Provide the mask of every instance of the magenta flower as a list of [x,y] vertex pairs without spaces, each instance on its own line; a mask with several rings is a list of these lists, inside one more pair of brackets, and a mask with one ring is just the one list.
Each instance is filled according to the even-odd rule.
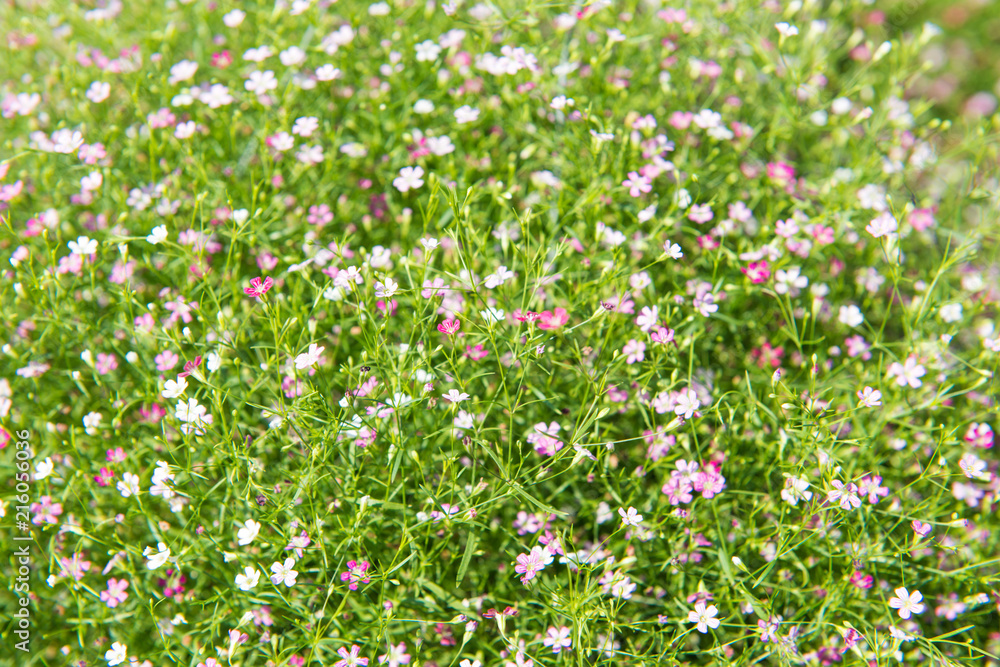
[[358,589],[358,582],[367,583],[371,580],[367,572],[370,567],[370,563],[366,561],[359,562],[352,560],[347,563],[348,570],[341,574],[341,580],[345,582],[350,582],[348,588],[353,591]]
[[273,285],[273,280],[269,277],[264,278],[262,282],[260,276],[251,280],[250,283],[251,287],[243,289],[248,296],[255,298],[261,298]]

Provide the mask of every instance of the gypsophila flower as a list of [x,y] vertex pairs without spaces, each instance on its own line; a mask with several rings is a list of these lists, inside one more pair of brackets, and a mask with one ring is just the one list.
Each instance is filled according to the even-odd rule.
[[895,596],[889,599],[888,603],[891,608],[897,609],[900,617],[905,620],[910,618],[912,614],[921,614],[925,609],[925,605],[921,602],[924,596],[917,590],[910,594],[905,587],[895,589]]
[[881,392],[870,387],[866,386],[863,390],[859,390],[857,393],[859,400],[859,406],[868,407],[875,407],[881,405],[882,396]]
[[688,622],[696,624],[697,630],[701,633],[707,633],[709,628],[715,629],[719,627],[720,622],[716,617],[719,609],[714,605],[706,605],[706,601],[700,600],[695,603],[695,608],[688,613]]

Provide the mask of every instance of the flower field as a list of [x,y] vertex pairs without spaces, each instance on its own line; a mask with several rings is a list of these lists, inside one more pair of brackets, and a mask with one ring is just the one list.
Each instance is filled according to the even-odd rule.
[[120,0],[17,0],[0,7],[6,42],[0,46],[0,500],[1,664],[154,667],[480,667],[896,664],[1000,667],[1000,458],[998,454],[1000,123],[991,1],[960,14],[940,3],[627,1],[175,0],[127,6]]

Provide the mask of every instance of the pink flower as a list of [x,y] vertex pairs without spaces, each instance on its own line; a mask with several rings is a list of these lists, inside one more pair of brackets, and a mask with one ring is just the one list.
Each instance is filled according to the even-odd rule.
[[106,603],[109,608],[114,608],[119,604],[125,601],[129,594],[124,591],[129,587],[129,582],[125,580],[119,580],[112,578],[107,581],[107,590],[101,592],[100,597],[102,601]]
[[255,298],[260,298],[272,287],[273,281],[271,277],[267,277],[262,281],[260,277],[258,277],[251,280],[250,283],[251,287],[247,288],[244,288],[244,292],[248,295]]
[[972,423],[967,430],[964,436],[965,441],[972,446],[987,449],[992,448],[994,441],[994,434],[991,427],[985,423]]
[[533,578],[548,565],[552,563],[553,557],[546,547],[534,546],[528,554],[521,554],[517,556],[516,561],[515,572],[522,574],[521,581],[524,585]]
[[621,184],[629,189],[629,194],[633,197],[639,197],[641,194],[650,192],[652,188],[651,182],[646,178],[637,172],[633,171],[628,173],[628,178]]
[[540,315],[538,328],[543,330],[558,329],[565,325],[568,321],[569,317],[567,312],[563,307],[555,308],[553,312],[547,311],[543,311]]
[[450,318],[439,324],[437,328],[440,332],[450,336],[454,335],[459,331],[461,324],[459,320],[454,318]]
[[370,659],[360,657],[360,646],[352,644],[350,651],[345,647],[340,647],[336,653],[341,656],[342,660],[336,662],[333,667],[367,667]]

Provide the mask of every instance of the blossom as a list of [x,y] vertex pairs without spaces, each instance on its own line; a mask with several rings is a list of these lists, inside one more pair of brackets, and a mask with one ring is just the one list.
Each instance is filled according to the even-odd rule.
[[365,667],[369,664],[369,659],[360,657],[360,646],[352,644],[350,651],[345,647],[339,647],[337,653],[343,658],[335,663],[333,667]]
[[895,589],[895,596],[890,599],[888,604],[892,609],[897,609],[900,617],[905,620],[910,618],[912,614],[920,614],[924,612],[925,606],[921,601],[923,598],[922,594],[916,589],[911,595],[905,587]]
[[293,569],[295,564],[294,558],[290,557],[283,562],[274,562],[270,567],[272,574],[270,578],[272,583],[276,586],[282,583],[287,587],[291,587],[295,585],[298,572]]
[[910,386],[912,388],[918,388],[923,385],[920,378],[926,374],[926,369],[918,363],[917,359],[914,355],[910,355],[902,365],[898,362],[893,362],[889,367],[887,371],[887,377],[890,379],[895,379],[895,383],[900,387]]
[[248,591],[254,588],[258,584],[260,576],[260,572],[251,566],[246,566],[244,569],[244,573],[236,575],[235,582],[239,589],[244,591]]
[[147,559],[147,567],[151,570],[155,570],[162,566],[170,558],[171,552],[161,541],[158,545],[158,550],[154,551],[152,547],[146,547],[143,554]]
[[553,555],[546,547],[534,546],[528,554],[521,554],[517,556],[516,561],[515,572],[522,574],[521,581],[524,584],[537,576],[537,574],[553,561]]
[[663,249],[665,254],[672,259],[677,260],[682,258],[684,254],[681,247],[677,243],[672,243],[670,239],[666,239],[663,244]]
[[891,236],[896,232],[898,225],[894,217],[887,211],[885,211],[867,225],[865,230],[875,238],[881,238],[885,236]]
[[718,610],[715,605],[706,605],[706,601],[700,600],[695,603],[695,610],[689,611],[688,618],[688,623],[696,623],[697,630],[701,633],[707,633],[709,628],[715,629],[720,625],[720,621],[716,617]]
[[459,331],[461,324],[459,320],[454,318],[449,318],[439,324],[437,328],[440,332],[450,336],[455,334]]
[[463,124],[472,122],[478,119],[480,114],[479,109],[471,107],[467,105],[463,105],[454,111],[454,115],[458,124]]
[[622,182],[622,186],[628,188],[630,196],[635,197],[641,196],[641,194],[650,192],[652,189],[652,183],[645,177],[640,175],[638,172],[633,171],[628,173],[628,178]]
[[798,35],[799,31],[797,27],[786,22],[779,22],[774,26],[782,37],[790,37]]
[[248,519],[238,531],[237,536],[239,546],[245,546],[251,544],[257,536],[261,528],[261,524],[252,519]]
[[79,236],[76,241],[69,241],[68,246],[72,254],[84,256],[91,255],[97,252],[98,246],[98,242],[85,236]]
[[325,346],[319,346],[315,343],[311,343],[307,352],[306,352],[295,357],[295,367],[299,370],[309,368],[318,363],[325,349]]
[[406,651],[406,646],[405,642],[401,642],[395,646],[389,645],[388,652],[378,657],[379,664],[384,664],[388,667],[398,667],[401,665],[409,664],[411,660],[411,656]]
[[845,510],[860,508],[862,503],[858,495],[859,490],[857,485],[853,483],[846,485],[837,479],[831,482],[834,490],[828,492],[827,501],[833,503],[838,503],[841,508]]
[[146,237],[146,241],[151,244],[155,245],[166,241],[168,237],[167,229],[165,225],[158,225],[152,229],[151,233]]
[[265,94],[269,91],[277,88],[278,82],[275,77],[273,71],[268,70],[263,72],[259,71],[251,72],[247,81],[246,80],[244,86],[247,91],[252,92],[260,96]]
[[876,390],[869,386],[865,386],[863,390],[858,390],[857,395],[860,400],[858,405],[865,407],[873,407],[882,405],[881,401],[882,395],[880,391]]
[[801,267],[793,266],[786,269],[779,269],[775,274],[776,283],[775,290],[778,294],[787,294],[791,297],[798,296],[801,289],[806,287],[809,281],[807,277],[800,275]]
[[169,399],[177,398],[184,394],[188,386],[186,379],[179,376],[177,380],[167,380],[164,385],[164,389],[161,393],[162,397]]
[[622,526],[630,526],[637,527],[643,519],[642,515],[638,514],[637,510],[633,507],[629,507],[627,511],[623,508],[618,508],[618,513],[622,520]]
[[359,582],[364,583],[369,583],[371,576],[367,573],[371,564],[367,561],[359,561],[352,560],[347,563],[347,571],[341,573],[341,581],[349,582],[348,588],[353,591],[357,590]]
[[840,307],[839,312],[838,320],[842,323],[850,327],[856,327],[864,322],[864,317],[859,308],[853,304]]
[[543,640],[543,645],[547,646],[552,648],[553,653],[559,654],[564,649],[568,649],[572,647],[571,630],[568,626],[562,626],[558,628],[554,627],[549,627],[546,632],[546,636]]
[[127,645],[118,642],[114,642],[109,650],[105,652],[105,658],[108,663],[109,667],[114,667],[125,661],[127,657]]
[[376,297],[384,299],[390,299],[397,293],[399,284],[391,278],[386,277],[384,284],[383,282],[376,281],[375,288],[375,293]]
[[100,597],[103,602],[110,608],[114,608],[119,604],[126,600],[129,594],[124,591],[129,587],[129,582],[125,580],[119,580],[112,578],[107,581],[107,590],[101,592]]
[[792,506],[796,506],[800,500],[809,501],[813,496],[812,492],[808,490],[810,486],[808,480],[785,473],[785,480],[784,487],[780,494],[782,499]]
[[422,167],[418,166],[416,167],[405,167],[400,170],[399,175],[393,182],[394,187],[402,193],[406,193],[411,189],[416,189],[421,187],[424,183],[422,178],[424,171]]
[[260,298],[269,291],[273,284],[273,281],[271,277],[265,277],[262,282],[260,277],[251,279],[249,288],[244,288],[244,292],[248,295],[255,298]]
[[675,399],[675,404],[674,413],[679,416],[685,419],[690,419],[700,407],[701,403],[696,392],[692,388],[687,388],[679,391]]

